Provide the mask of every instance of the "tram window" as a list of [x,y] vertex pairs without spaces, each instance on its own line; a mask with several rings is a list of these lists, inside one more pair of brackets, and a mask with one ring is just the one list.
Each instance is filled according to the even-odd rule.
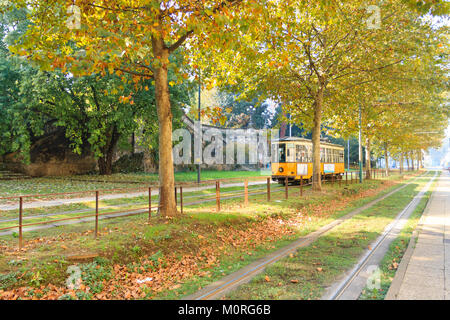
[[280,163],[285,162],[286,162],[286,145],[284,144],[280,144],[278,148],[278,160]]
[[302,145],[296,145],[296,162],[308,162],[307,151],[307,150],[306,146]]
[[321,162],[325,162],[325,152],[324,148],[320,148],[320,160]]
[[300,162],[302,161],[301,156],[301,147],[300,145],[296,145],[296,162]]

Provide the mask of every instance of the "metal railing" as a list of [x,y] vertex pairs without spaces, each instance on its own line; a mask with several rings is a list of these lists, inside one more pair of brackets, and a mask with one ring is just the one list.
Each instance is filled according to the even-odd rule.
[[[114,189],[60,193],[12,196],[0,198],[9,200],[18,199],[18,224],[11,226],[0,228],[1,231],[18,229],[18,235],[19,249],[23,248],[23,228],[26,227],[42,225],[65,221],[93,218],[94,224],[94,237],[97,238],[99,234],[99,217],[108,216],[107,218],[116,218],[147,213],[149,221],[152,217],[152,212],[160,208],[160,205],[152,205],[152,191],[160,187],[151,186],[150,187],[129,189]],[[269,203],[272,199],[272,195],[276,193],[283,192],[286,200],[291,196],[290,189],[297,188],[297,192],[298,196],[302,197],[304,193],[304,188],[313,185],[301,177],[298,185],[290,185],[287,176],[283,186],[271,186],[271,176],[262,176],[260,177],[223,179],[204,181],[200,183],[177,183],[174,188],[176,204],[180,209],[182,215],[186,206],[200,204],[215,201],[216,212],[221,212],[221,201],[226,200],[244,197],[244,205],[249,206],[249,195],[261,195],[266,194],[266,198]],[[36,222],[24,223],[24,200],[34,198],[51,197],[66,195],[81,195],[84,194],[94,195],[95,205],[94,213]],[[113,192],[122,191],[128,191],[141,192],[141,196],[148,197],[148,204],[143,207],[129,209],[125,210],[101,212],[99,206],[100,194],[109,195]],[[337,178],[335,175],[322,175],[322,183],[338,184],[340,187],[342,184],[349,185],[359,182],[358,172],[346,172]],[[377,179],[386,177],[386,173],[384,169],[373,169],[370,174],[372,179]],[[225,188],[236,188],[242,186],[244,189],[223,191],[220,187],[224,184],[236,182],[243,183],[243,185],[225,185]],[[265,183],[253,184],[254,188],[249,188],[249,183],[250,179],[252,182],[265,181]],[[196,191],[214,190],[208,194],[195,194]],[[187,192],[195,193],[186,197],[182,192],[189,188],[193,188]],[[66,214],[69,211],[62,211],[53,215]],[[186,199],[198,199],[190,202],[185,202]],[[85,203],[87,199],[82,199],[84,200],[76,203]],[[133,198],[131,197],[119,197],[122,199]]]

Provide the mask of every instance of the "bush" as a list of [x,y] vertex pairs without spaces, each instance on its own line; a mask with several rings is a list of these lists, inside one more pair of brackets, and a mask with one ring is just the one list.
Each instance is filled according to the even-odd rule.
[[113,173],[129,173],[144,172],[144,167],[143,160],[144,154],[142,153],[136,153],[134,154],[127,154],[119,158],[113,165]]

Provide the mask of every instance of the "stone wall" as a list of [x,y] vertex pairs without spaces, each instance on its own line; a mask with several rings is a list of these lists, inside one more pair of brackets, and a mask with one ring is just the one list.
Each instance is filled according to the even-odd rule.
[[19,154],[13,153],[3,156],[3,161],[4,167],[8,170],[22,173],[33,177],[50,176],[62,176],[87,173],[95,170],[97,165],[95,158],[91,155],[87,146],[84,147],[80,155],[73,153],[69,146],[71,142],[65,137],[64,130],[57,128],[41,137],[37,138],[33,143],[30,152],[30,164],[23,163]]

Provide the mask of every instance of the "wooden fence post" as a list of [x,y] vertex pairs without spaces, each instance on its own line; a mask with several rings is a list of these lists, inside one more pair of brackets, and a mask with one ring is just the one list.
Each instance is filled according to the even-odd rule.
[[174,189],[175,197],[176,207],[178,205],[177,194],[177,188],[175,185],[175,191]]
[[219,212],[220,212],[220,181],[216,181],[216,211]]
[[288,177],[286,177],[285,180],[285,198],[287,201],[288,197]]
[[180,188],[180,202],[181,210],[181,214],[183,214],[183,189],[181,185]]
[[303,176],[300,176],[300,196],[304,195],[303,194]]
[[23,232],[22,228],[23,220],[23,197],[20,197],[19,200],[19,249],[22,249],[23,247]]
[[98,227],[99,209],[99,191],[96,191],[96,207],[95,224],[95,231],[94,235],[96,239],[98,236]]
[[270,202],[271,198],[270,183],[271,178],[269,178],[271,177],[267,178],[267,201]]
[[245,192],[244,205],[247,206],[248,206],[248,179],[245,179],[244,184],[245,188]]
[[152,190],[151,192],[151,187],[149,187],[148,190],[149,203],[148,216],[149,222],[151,218],[151,205],[152,203],[151,198]]

